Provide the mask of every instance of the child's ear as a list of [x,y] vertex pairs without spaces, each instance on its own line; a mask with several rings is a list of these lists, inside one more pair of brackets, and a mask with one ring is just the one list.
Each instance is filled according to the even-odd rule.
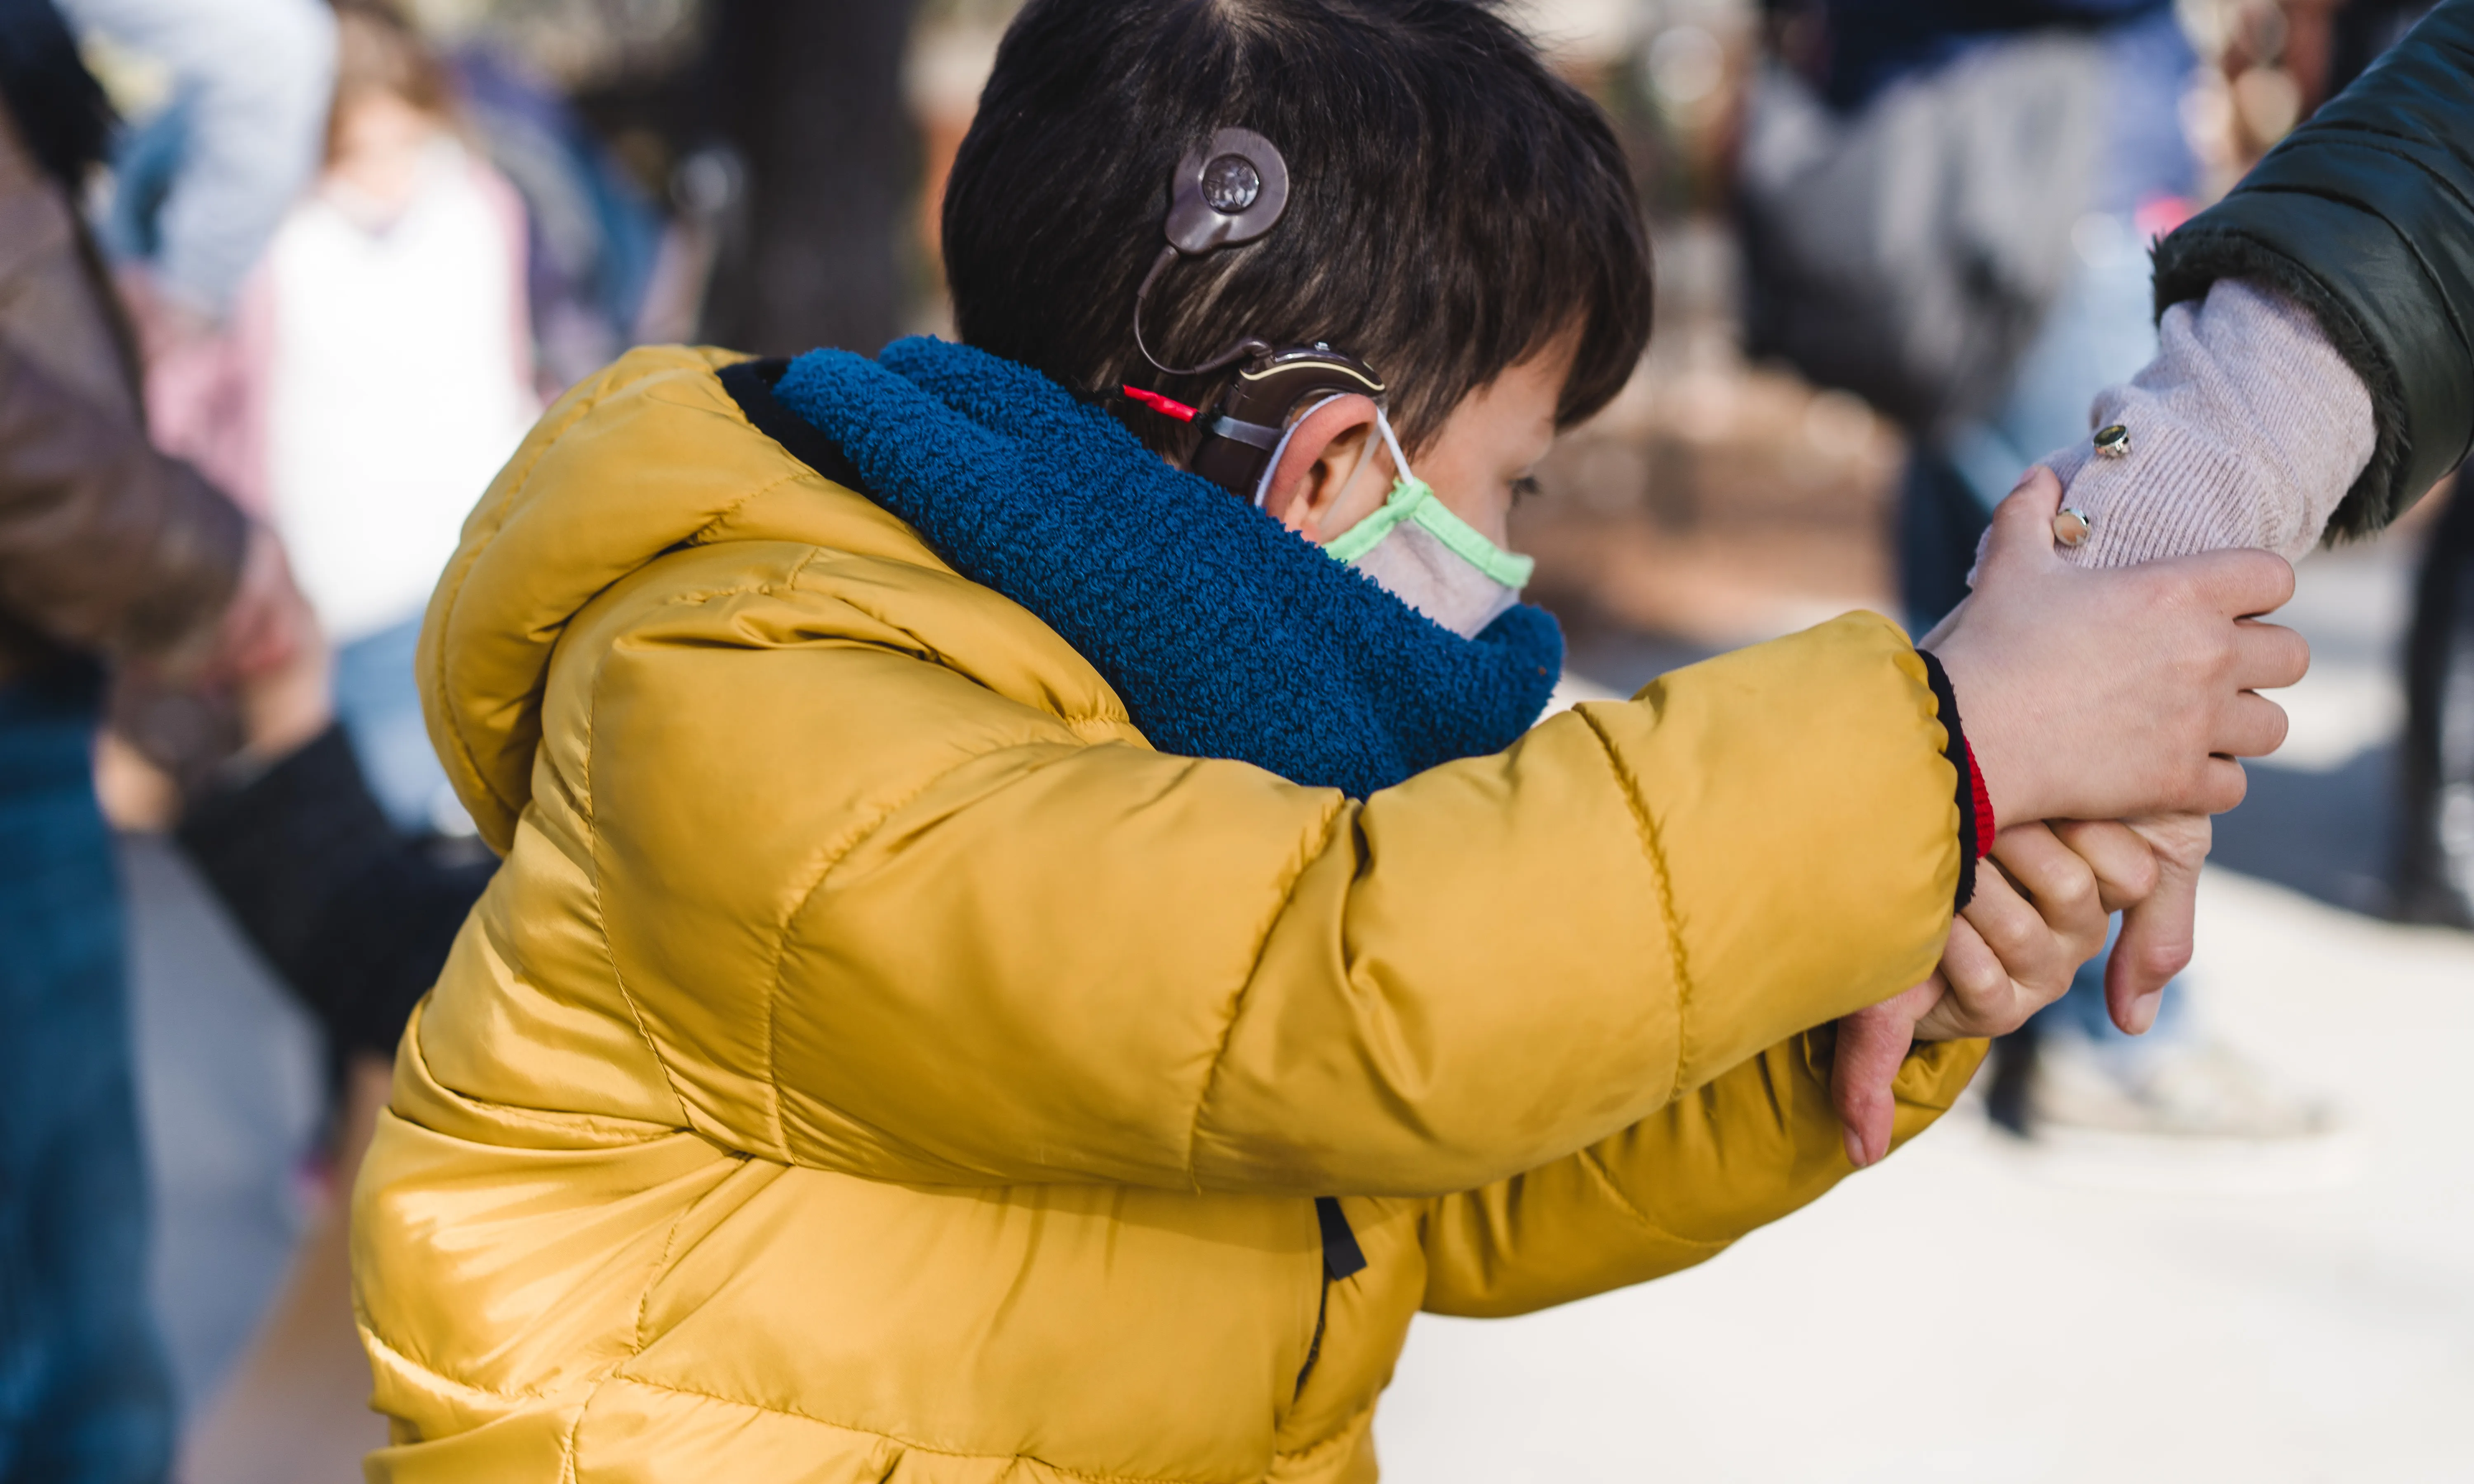
[[1290,529],[1319,543],[1336,538],[1379,505],[1388,492],[1388,483],[1367,467],[1374,438],[1375,403],[1365,395],[1346,395],[1322,402],[1297,424],[1267,482],[1264,510]]

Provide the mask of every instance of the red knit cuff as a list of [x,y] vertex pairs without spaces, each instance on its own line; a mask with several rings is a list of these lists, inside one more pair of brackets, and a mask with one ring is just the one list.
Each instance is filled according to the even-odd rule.
[[1976,855],[1980,858],[1989,852],[1998,830],[1998,826],[1983,776],[1970,744],[1962,740],[1968,771],[1972,800]]

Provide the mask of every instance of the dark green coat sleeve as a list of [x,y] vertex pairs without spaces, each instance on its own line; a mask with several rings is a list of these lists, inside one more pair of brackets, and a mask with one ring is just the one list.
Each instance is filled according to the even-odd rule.
[[2194,218],[2161,244],[2156,254],[2156,309],[2201,297],[2219,277],[2249,277],[2277,287],[2309,307],[2371,392],[2379,434],[2372,460],[2331,521],[2331,537],[2366,535],[2388,524],[2465,457],[2474,436],[2474,0],[2445,0],[2389,56],[2268,155],[2224,201]]

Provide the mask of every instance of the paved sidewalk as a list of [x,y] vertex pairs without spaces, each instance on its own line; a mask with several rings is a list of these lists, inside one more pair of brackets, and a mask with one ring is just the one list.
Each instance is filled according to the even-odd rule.
[[271,977],[174,846],[160,836],[126,836],[119,847],[129,915],[135,1065],[155,1221],[151,1279],[181,1407],[186,1415],[211,1400],[278,1291],[303,1227],[303,1161],[313,1146],[327,1100],[324,1061],[316,1027]]
[[1555,1312],[1497,1323],[1420,1318],[1377,1431],[1387,1476],[1422,1483],[1638,1480],[2052,1484],[2078,1480],[2410,1481],[2474,1480],[2474,1165],[2465,1047],[2474,1044],[2474,938],[2382,925],[2227,873],[2207,882],[2201,927],[2211,965],[2201,992],[2214,1021],[2274,1066],[2341,1095],[2363,1137],[2359,1173],[2340,1187],[2308,1194],[2213,1198],[2104,1191],[2051,1180],[1977,1118],[1954,1117],[1870,1175],[1697,1271]]

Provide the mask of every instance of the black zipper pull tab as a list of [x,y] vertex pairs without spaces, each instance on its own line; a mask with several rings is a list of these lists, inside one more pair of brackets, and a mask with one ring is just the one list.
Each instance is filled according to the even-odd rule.
[[1368,1262],[1337,1197],[1316,1197],[1316,1207],[1322,1240],[1324,1275],[1327,1281],[1339,1281],[1353,1276],[1367,1267]]

